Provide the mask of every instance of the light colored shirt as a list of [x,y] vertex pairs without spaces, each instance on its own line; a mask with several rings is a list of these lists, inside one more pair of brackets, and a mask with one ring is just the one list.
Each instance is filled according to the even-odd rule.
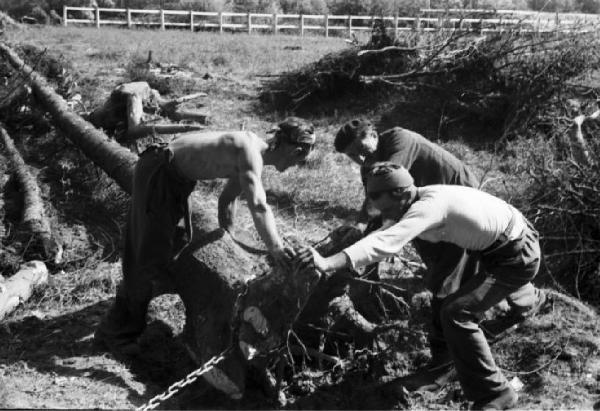
[[469,187],[445,185],[432,185],[418,188],[418,200],[413,203],[401,219],[389,228],[371,234],[344,250],[354,268],[380,261],[399,253],[406,244],[416,237],[433,243],[442,241],[452,243],[469,250],[483,250],[491,246],[508,227],[513,214],[515,218],[514,226],[509,235],[509,240],[519,236],[525,227],[525,220],[521,213],[503,200],[479,190]]

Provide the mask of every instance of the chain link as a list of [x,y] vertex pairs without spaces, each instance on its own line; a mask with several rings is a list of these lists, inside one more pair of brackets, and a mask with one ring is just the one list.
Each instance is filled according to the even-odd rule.
[[180,391],[180,390],[196,381],[201,376],[215,367],[220,362],[225,359],[225,355],[228,350],[227,350],[218,356],[214,356],[207,362],[199,368],[191,372],[184,378],[172,384],[167,390],[151,399],[145,404],[137,408],[136,411],[145,411],[152,410],[159,406],[162,403]]

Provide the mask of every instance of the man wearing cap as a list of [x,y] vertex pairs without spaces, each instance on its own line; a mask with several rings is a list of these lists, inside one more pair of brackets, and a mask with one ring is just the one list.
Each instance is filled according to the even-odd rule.
[[[437,184],[447,184],[478,187],[479,183],[477,179],[464,163],[447,151],[418,134],[409,130],[397,127],[388,130],[379,135],[371,123],[367,120],[355,119],[344,124],[336,135],[334,144],[337,151],[345,154],[361,166],[361,177],[366,188],[366,174],[372,164],[378,161],[388,161],[408,169],[415,180],[415,185],[419,187]],[[434,243],[415,237],[413,244],[427,267],[426,287],[434,293],[431,305],[432,313],[432,322],[429,336],[432,358],[429,364],[422,368],[413,377],[408,389],[436,390],[446,383],[454,374],[441,327],[439,313],[444,297],[456,291],[462,281],[472,276],[477,269],[477,259],[471,257],[460,247],[444,241]],[[366,197],[359,216],[358,228],[366,234],[382,226],[380,217],[373,218],[365,231],[365,224],[373,212],[370,198]]]
[[440,312],[441,326],[464,393],[469,400],[474,401],[473,409],[508,409],[516,404],[517,396],[495,363],[487,341],[478,323],[484,312],[505,298],[514,310],[526,315],[539,308],[540,301],[531,282],[538,272],[541,256],[537,232],[525,217],[515,208],[498,198],[473,188],[448,185],[415,186],[413,178],[406,169],[389,162],[374,164],[367,177],[367,194],[384,218],[396,221],[391,227],[372,233],[341,252],[325,259],[312,248],[299,252],[300,260],[326,273],[331,273],[346,267],[356,268],[376,262],[397,254],[411,239],[418,238],[436,243],[444,240],[480,256],[481,271],[461,285],[458,290],[444,299]]
[[145,328],[145,316],[152,296],[153,284],[156,288],[161,282],[161,277],[168,275],[168,267],[180,250],[174,250],[175,233],[178,224],[183,218],[188,242],[192,239],[189,199],[197,180],[228,179],[218,202],[218,224],[227,231],[232,230],[237,196],[245,196],[257,230],[277,265],[287,267],[293,252],[290,248],[285,248],[278,234],[272,212],[266,201],[266,195],[261,180],[263,165],[271,165],[281,172],[305,159],[316,141],[312,124],[296,117],[289,117],[279,124],[274,136],[266,142],[253,133],[246,131],[220,132],[198,132],[181,134],[169,143],[151,146],[141,154],[134,171],[132,196],[125,234],[123,261],[123,280],[118,289],[115,303],[98,328],[95,338],[110,347],[125,351],[130,347],[135,352],[135,340]]

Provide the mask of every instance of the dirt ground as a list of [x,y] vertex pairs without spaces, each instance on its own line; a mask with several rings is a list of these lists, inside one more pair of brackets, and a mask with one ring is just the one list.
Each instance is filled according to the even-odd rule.
[[[196,368],[180,340],[185,315],[182,301],[175,295],[161,296],[152,302],[147,328],[140,340],[141,354],[131,357],[115,357],[94,344],[92,336],[97,325],[112,302],[121,274],[119,254],[123,223],[128,197],[58,132],[43,113],[24,110],[19,114],[3,120],[41,185],[48,213],[65,249],[64,263],[51,269],[50,283],[0,323],[0,408],[89,408],[118,409],[138,407]],[[404,296],[411,308],[390,313],[389,320],[400,324],[359,348],[352,343],[328,347],[325,353],[345,360],[340,365],[298,356],[295,364],[286,367],[279,397],[269,396],[258,376],[250,372],[243,400],[232,401],[200,379],[159,406],[163,409],[465,409],[469,406],[456,381],[435,394],[406,392],[393,383],[395,379],[405,376],[428,361],[427,326],[430,298],[423,288],[419,271],[399,261],[386,264],[385,281],[406,290]],[[241,124],[251,129],[265,130],[281,115],[262,111],[257,98],[261,85],[255,73],[276,73],[315,59],[327,50],[345,46],[339,41],[317,46],[311,39],[217,36],[182,34],[183,40],[170,34],[136,32],[126,37],[122,31],[107,31],[110,47],[99,41],[98,31],[55,28],[47,32],[31,31],[8,33],[12,43],[48,47],[50,56],[59,56],[73,74],[86,105],[98,104],[117,82],[127,80],[125,66],[152,46],[167,49],[177,42],[186,44],[181,56],[166,55],[157,57],[183,64],[185,51],[201,53],[192,47],[206,47],[201,63],[189,64],[197,79],[171,89],[174,96],[188,90],[205,91],[210,95],[204,103],[214,116],[210,127],[238,129]],[[576,300],[557,295],[545,311],[527,322],[493,347],[496,360],[508,378],[522,381],[519,409],[599,409],[600,392],[600,324],[595,310]],[[362,200],[358,171],[330,148],[334,130],[355,112],[333,111],[313,120],[324,140],[319,142],[313,161],[297,174],[265,172],[269,198],[282,232],[308,243],[315,243],[339,225],[352,221]],[[27,257],[27,238],[17,232],[20,216],[20,195],[12,180],[4,157],[0,157],[0,207],[2,247],[0,257],[3,276],[10,276]],[[221,183],[200,184],[193,198],[197,202],[214,202]],[[462,146],[458,148],[478,171],[484,168],[489,155]],[[261,66],[252,62],[257,42],[273,53],[260,59],[278,60]],[[248,211],[242,206],[237,225],[251,231],[253,225]],[[419,262],[410,249],[403,258]],[[285,46],[301,44],[301,51],[286,50]],[[199,80],[207,71],[213,75],[211,80]]]

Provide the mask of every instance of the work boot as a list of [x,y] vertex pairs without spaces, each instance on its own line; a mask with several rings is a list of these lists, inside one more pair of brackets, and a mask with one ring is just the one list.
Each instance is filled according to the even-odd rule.
[[443,353],[435,353],[431,361],[424,366],[418,369],[414,373],[399,379],[399,382],[409,391],[415,391],[424,392],[422,391],[437,392],[446,385],[457,380],[457,373],[449,353],[446,351]]
[[128,357],[133,356],[138,356],[141,354],[141,350],[136,338],[127,338],[123,337],[121,338],[113,336],[105,332],[99,327],[94,334],[93,344],[98,348],[109,352],[115,355],[120,355]]
[[502,392],[496,393],[492,396],[474,402],[471,408],[473,410],[506,410],[514,407],[518,400],[518,394],[510,387],[505,388]]
[[434,368],[424,367],[420,368],[414,373],[408,376],[404,377],[402,383],[408,391],[412,391],[425,392],[423,391],[435,392],[439,391],[446,385],[457,380],[457,375],[456,370],[453,363],[448,363]]
[[540,312],[549,302],[549,298],[545,291],[537,289],[538,298],[535,304],[525,312],[516,312],[512,311],[489,320],[483,320],[479,325],[489,343],[494,343],[500,340],[513,331],[525,320],[534,316]]
[[94,345],[99,348],[110,352],[114,354],[121,354],[127,356],[135,356],[141,353],[137,340],[142,333],[145,327],[145,320],[141,321],[134,321],[131,316],[125,299],[118,294],[114,303],[102,319],[94,334]]

